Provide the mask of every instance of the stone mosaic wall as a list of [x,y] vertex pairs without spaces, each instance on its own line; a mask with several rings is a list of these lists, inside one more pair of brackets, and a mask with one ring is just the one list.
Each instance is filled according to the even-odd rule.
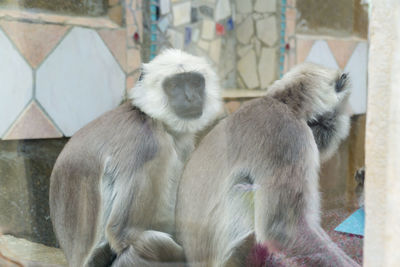
[[203,0],[199,1],[177,0],[160,0],[159,6],[160,14],[158,23],[159,35],[158,45],[160,50],[167,47],[173,47],[183,49],[195,54],[207,57],[215,65],[221,80],[224,89],[266,89],[269,84],[278,77],[279,14],[278,9],[279,2],[275,0]]
[[108,0],[108,16],[99,17],[69,16],[39,12],[35,10],[17,10],[0,7],[0,79],[2,83],[0,93],[0,138],[5,140],[16,139],[52,138],[72,135],[80,128],[103,113],[117,106],[126,96],[126,89],[134,86],[141,63],[141,44],[143,32],[141,0]]

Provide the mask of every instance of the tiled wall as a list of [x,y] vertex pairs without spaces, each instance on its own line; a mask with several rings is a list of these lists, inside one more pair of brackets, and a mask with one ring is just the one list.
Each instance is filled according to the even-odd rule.
[[[20,139],[52,138],[72,135],[80,128],[106,111],[115,107],[126,97],[126,89],[133,87],[141,62],[140,48],[142,32],[141,0],[126,0],[126,2],[109,0],[112,12],[106,17],[77,17],[54,14],[37,13],[37,11],[0,9],[0,79],[1,83],[0,98],[0,139]],[[121,23],[114,23],[120,19]],[[120,12],[126,11],[125,15]]]
[[274,0],[172,0],[160,0],[160,17],[158,23],[159,36],[157,42],[160,50],[166,47],[173,47],[183,49],[195,54],[206,57],[215,65],[221,80],[222,87],[226,89],[266,89],[269,84],[278,77],[278,53],[280,16],[279,9],[279,1]]
[[[368,41],[356,34],[343,36],[334,33],[330,36],[321,36],[313,34],[300,34],[296,32],[296,26],[301,28],[302,23],[301,18],[299,22],[298,6],[296,8],[296,0],[287,1],[286,16],[286,30],[285,35],[286,47],[284,67],[285,72],[289,70],[295,65],[305,61],[317,63],[332,68],[339,68],[350,74],[352,91],[350,98],[350,112],[353,114],[366,114],[367,89],[367,75],[368,53]],[[362,26],[367,27],[367,25]]]

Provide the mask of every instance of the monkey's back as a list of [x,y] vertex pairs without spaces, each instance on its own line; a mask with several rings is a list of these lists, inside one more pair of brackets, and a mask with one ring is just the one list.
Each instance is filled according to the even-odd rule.
[[[72,259],[71,266],[76,266],[82,264],[82,260],[99,235],[97,225],[101,223],[102,215],[99,211],[104,208],[100,195],[100,180],[108,174],[105,173],[117,170],[121,173],[129,173],[130,169],[140,168],[146,162],[152,159],[157,151],[157,143],[154,137],[156,129],[151,119],[133,107],[129,102],[111,111],[107,112],[78,131],[68,142],[60,154],[53,169],[50,182],[50,213],[56,235],[68,259]],[[121,157],[126,159],[125,164],[120,164],[112,159]],[[108,169],[109,165],[114,167]]]
[[[284,103],[272,97],[264,97],[247,102],[238,110],[220,122],[202,141],[191,157],[185,168],[178,193],[177,212],[177,229],[180,239],[189,258],[199,261],[212,257],[212,250],[223,250],[229,252],[230,247],[218,247],[222,243],[234,246],[233,242],[241,242],[254,231],[254,224],[253,219],[254,213],[251,192],[257,190],[256,185],[252,184],[255,176],[265,176],[266,182],[272,174],[267,171],[280,168],[284,169],[304,160],[311,154],[310,150],[316,150],[315,146],[309,146],[314,142],[311,131],[304,120]],[[227,227],[231,232],[218,228],[218,221],[225,221],[235,227]],[[277,187],[279,181],[270,181]],[[217,262],[222,259],[212,259]],[[220,242],[226,238],[227,242]]]

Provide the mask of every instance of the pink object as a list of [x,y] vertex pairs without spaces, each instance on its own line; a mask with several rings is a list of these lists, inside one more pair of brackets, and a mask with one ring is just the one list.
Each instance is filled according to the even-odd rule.
[[225,29],[224,25],[220,24],[221,23],[216,23],[216,31],[217,35],[224,35],[225,33]]

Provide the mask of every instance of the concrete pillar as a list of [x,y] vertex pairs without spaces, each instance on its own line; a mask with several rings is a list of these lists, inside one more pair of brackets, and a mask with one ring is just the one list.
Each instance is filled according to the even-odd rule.
[[383,267],[399,266],[400,260],[400,254],[398,250],[400,246],[400,0],[372,0],[372,5],[370,21],[370,32],[369,79],[366,142],[366,219],[366,233],[364,247],[364,266],[369,267]]

